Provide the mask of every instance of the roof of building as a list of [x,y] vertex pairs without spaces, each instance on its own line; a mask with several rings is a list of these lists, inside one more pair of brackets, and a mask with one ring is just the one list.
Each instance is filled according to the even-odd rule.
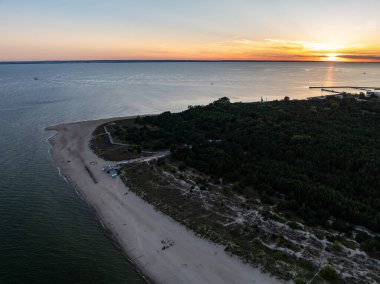
[[108,171],[109,175],[113,177],[116,177],[118,174],[116,170],[112,169]]

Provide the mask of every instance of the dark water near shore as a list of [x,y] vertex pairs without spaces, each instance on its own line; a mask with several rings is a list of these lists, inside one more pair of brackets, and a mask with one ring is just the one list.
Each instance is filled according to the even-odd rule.
[[261,96],[269,100],[282,98],[286,95],[298,99],[320,94],[320,91],[310,91],[307,87],[313,85],[341,85],[380,86],[380,64],[282,63],[126,63],[120,64],[80,63],[73,64],[13,65],[0,65],[0,283],[142,283],[141,279],[107,237],[93,214],[84,201],[80,199],[72,187],[61,178],[48,153],[49,146],[46,140],[52,133],[43,132],[44,127],[59,123],[108,117],[162,112],[166,110],[177,111],[184,109],[189,105],[205,104],[223,96],[228,96],[233,101],[259,101]]

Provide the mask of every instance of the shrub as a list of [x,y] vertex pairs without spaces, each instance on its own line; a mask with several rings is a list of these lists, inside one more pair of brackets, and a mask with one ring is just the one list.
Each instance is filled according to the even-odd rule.
[[342,243],[337,240],[336,239],[333,243],[333,249],[336,251],[340,251],[344,248],[343,247]]
[[295,280],[295,284],[304,284],[307,282],[302,278],[296,278]]
[[321,277],[328,281],[333,281],[333,282],[338,280],[339,278],[338,274],[334,268],[330,265],[325,265],[321,270],[319,274]]

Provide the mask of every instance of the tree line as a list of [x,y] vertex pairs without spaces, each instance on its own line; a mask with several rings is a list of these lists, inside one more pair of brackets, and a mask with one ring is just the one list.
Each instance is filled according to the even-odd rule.
[[380,180],[379,176],[380,162],[380,104],[375,100],[360,102],[353,99],[338,99],[332,97],[324,100],[287,100],[262,103],[231,103],[228,98],[222,98],[206,106],[189,106],[187,110],[179,113],[164,112],[160,115],[137,118],[136,121],[140,126],[119,131],[121,138],[130,143],[141,145],[144,150],[171,149],[174,158],[180,160],[184,167],[192,167],[212,176],[215,181],[234,184],[234,190],[249,197],[258,192],[266,202],[276,203],[280,209],[296,213],[312,225],[329,226],[328,221],[331,216],[342,222],[364,226],[376,232],[380,232]]

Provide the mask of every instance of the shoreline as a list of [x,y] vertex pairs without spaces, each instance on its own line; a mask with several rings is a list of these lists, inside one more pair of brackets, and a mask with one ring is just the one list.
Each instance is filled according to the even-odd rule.
[[109,239],[114,247],[120,252],[125,259],[131,266],[136,273],[141,277],[141,279],[147,283],[153,283],[153,281],[146,276],[142,272],[137,265],[129,256],[122,247],[118,240],[114,235],[112,231],[104,224],[97,210],[85,197],[80,190],[73,181],[71,181],[69,176],[66,176],[54,157],[52,152],[54,147],[54,139],[59,133],[59,127],[63,126],[83,123],[90,122],[99,122],[99,125],[95,126],[94,131],[96,127],[100,125],[109,121],[114,121],[124,119],[130,119],[138,117],[136,116],[128,116],[126,117],[107,118],[101,119],[80,121],[76,121],[72,122],[59,124],[51,126],[45,127],[43,131],[53,131],[57,132],[53,134],[45,141],[51,145],[48,151],[49,155],[56,166],[59,175],[66,183],[72,187],[80,199],[81,199],[88,205],[90,210],[95,216],[96,220],[101,228],[107,239]]
[[[96,127],[104,123],[117,120],[137,117],[129,116],[63,124],[47,127],[46,131],[57,131],[47,140],[51,145],[50,154],[59,171],[61,176],[67,180],[94,211],[107,236],[112,239],[116,247],[120,249],[144,280],[155,283],[279,283],[280,281],[241,261],[238,257],[227,254],[221,246],[195,236],[193,232],[157,210],[151,205],[142,200],[127,188],[120,178],[113,179],[100,170],[103,166],[114,163],[99,158],[89,147],[89,142]],[[170,242],[174,245],[167,250],[162,250],[163,242]],[[91,175],[97,179],[96,184]]]

